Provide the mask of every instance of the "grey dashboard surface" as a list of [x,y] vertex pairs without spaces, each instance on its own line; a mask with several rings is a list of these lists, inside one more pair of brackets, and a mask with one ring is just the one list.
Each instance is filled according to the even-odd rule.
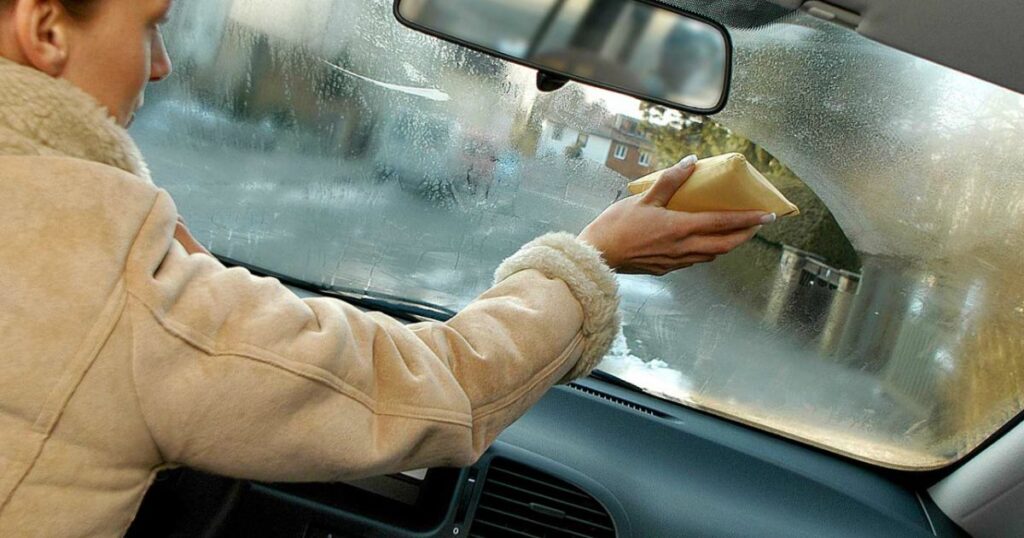
[[[580,489],[603,506],[612,519],[617,537],[710,536],[863,537],[966,536],[922,493],[873,470],[721,419],[648,398],[590,378],[572,387],[556,387],[525,416],[506,431],[477,464],[459,474],[464,485],[455,489],[455,498],[437,500],[448,505],[447,514],[429,526],[415,530],[338,509],[331,498],[318,499],[263,488],[232,517],[237,526],[227,536],[310,536],[309,527],[333,529],[313,536],[492,536],[478,513],[496,461],[512,462]],[[466,488],[466,477],[477,477],[482,484]],[[509,532],[493,536],[536,536]],[[577,536],[556,531],[543,536]]]
[[598,484],[598,491],[589,491],[609,508],[622,536],[957,536],[963,534],[935,509],[928,510],[917,492],[866,468],[784,440],[681,407],[642,396],[590,378],[581,382],[582,387],[648,405],[657,417],[573,388],[561,387],[551,391],[532,411],[502,434],[495,450],[512,447],[553,463],[553,470],[564,466]]

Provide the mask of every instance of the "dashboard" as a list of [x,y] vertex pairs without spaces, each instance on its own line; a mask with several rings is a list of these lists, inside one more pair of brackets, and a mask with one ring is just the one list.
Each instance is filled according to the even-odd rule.
[[[343,483],[319,484],[273,484],[236,481],[180,469],[172,480],[166,477],[151,490],[130,536],[183,535],[318,538],[349,536],[410,537],[612,537],[709,536],[961,536],[966,535],[935,507],[923,490],[885,472],[591,377],[550,391],[531,411],[505,431],[477,464],[465,469],[431,469]],[[195,499],[209,499],[200,506]]]

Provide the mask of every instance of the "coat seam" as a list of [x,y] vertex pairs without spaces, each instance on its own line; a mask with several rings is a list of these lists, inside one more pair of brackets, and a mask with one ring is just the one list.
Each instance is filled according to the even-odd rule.
[[[186,334],[188,328],[161,315],[143,299],[129,290],[129,294],[147,308],[161,327],[171,335],[179,339],[208,356],[217,357],[231,356],[255,361],[278,369],[289,374],[320,384],[358,403],[375,415],[396,417],[439,422],[472,428],[472,417],[468,415],[447,410],[418,407],[422,410],[463,415],[465,419],[458,419],[418,413],[402,410],[405,406],[391,410],[381,407],[379,402],[355,389],[337,377],[327,373],[303,372],[286,364],[292,361],[272,351],[249,344],[240,344],[268,355],[270,357],[262,357],[251,351],[231,348],[217,349],[215,345],[205,344]],[[322,370],[314,365],[310,367]]]
[[153,201],[142,222],[135,234],[128,249],[122,269],[122,273],[129,294],[131,294],[131,284],[128,277],[129,273],[129,266],[134,257],[137,247],[143,231],[154,217],[154,214],[162,196],[164,195],[165,191],[157,190],[153,198]]
[[138,388],[136,369],[136,360],[137,356],[136,347],[137,341],[135,324],[135,320],[131,313],[130,306],[126,308],[129,325],[131,329],[131,350],[129,366],[132,380],[132,392],[136,400],[147,434],[156,450],[159,456],[161,461],[167,461],[167,458],[153,433],[148,420],[146,414]]
[[[128,311],[128,320],[131,331],[131,349],[129,366],[132,380],[132,390],[148,435],[162,461],[167,461],[162,449],[154,436],[145,412],[138,389],[135,365],[137,356],[136,349],[136,334],[135,321],[126,302],[126,311]],[[143,231],[154,217],[154,214],[162,196],[162,191],[157,191],[152,204],[130,245],[122,270],[126,287],[126,293],[128,297],[136,297],[131,291],[129,277],[129,265],[134,258],[135,253],[138,243]]]
[[576,336],[570,344],[562,353],[545,368],[516,391],[500,399],[483,406],[473,414],[474,422],[484,419],[507,408],[515,403],[525,394],[532,392],[554,370],[562,366],[571,355],[585,339],[581,331]]
[[[60,395],[51,393],[46,399],[40,412],[32,426],[33,430],[49,437],[74,394],[92,366],[101,351],[108,341],[122,315],[127,302],[127,292],[123,278],[115,284],[115,292],[110,295],[100,314],[106,314],[107,309],[115,306],[108,319],[98,320],[86,335],[80,345],[88,345],[94,331],[101,331],[86,356],[81,358],[82,370],[74,374],[76,378],[69,387],[60,387],[63,380],[63,374],[54,388],[54,392],[61,388],[66,388],[66,394]],[[53,398],[60,398],[59,406],[53,403]],[[75,357],[70,362],[71,366],[76,364]],[[69,367],[65,367],[64,373],[68,373]],[[52,417],[48,417],[47,413],[52,413]]]
[[[5,510],[24,482],[35,468],[43,451],[49,442],[69,403],[80,386],[82,381],[92,367],[96,359],[109,340],[122,316],[127,304],[127,287],[122,279],[117,283],[124,288],[116,295],[119,305],[111,316],[112,322],[103,331],[103,335],[96,343],[94,348],[95,352],[90,352],[91,357],[87,359],[88,364],[68,392],[50,424],[45,431],[35,431],[43,436],[40,440],[31,459],[26,465],[24,470],[11,487],[10,492],[0,504],[0,515]],[[115,294],[111,294],[110,300],[115,300]],[[109,301],[104,310],[110,306]],[[87,334],[86,339],[90,338]]]

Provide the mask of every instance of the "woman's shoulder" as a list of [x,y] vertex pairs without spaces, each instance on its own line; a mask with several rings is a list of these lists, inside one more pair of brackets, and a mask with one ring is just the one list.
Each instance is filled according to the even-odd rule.
[[111,263],[123,267],[124,260],[146,222],[157,212],[159,220],[174,220],[175,209],[159,202],[168,196],[153,184],[117,168],[73,158],[38,156],[0,156],[0,214],[6,215],[0,222],[0,233],[7,237],[17,235],[37,247],[39,256],[54,256],[53,263],[60,265],[60,259],[70,256],[81,261],[96,255],[96,267]]
[[18,156],[0,155],[0,176],[3,190],[17,189],[39,191],[48,191],[50,199],[71,198],[84,199],[99,198],[108,195],[116,195],[124,203],[138,202],[143,204],[147,199],[151,205],[160,190],[148,180],[115,167],[91,161],[58,155],[50,156],[44,155]]

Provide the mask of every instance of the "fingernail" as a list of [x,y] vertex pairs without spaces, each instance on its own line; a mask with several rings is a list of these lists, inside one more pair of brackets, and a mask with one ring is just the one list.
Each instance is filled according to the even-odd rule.
[[760,222],[765,225],[774,223],[777,219],[777,215],[774,213],[770,213],[765,215],[761,218]]
[[682,168],[689,168],[693,166],[697,163],[698,159],[696,155],[692,154],[682,159],[677,165]]

